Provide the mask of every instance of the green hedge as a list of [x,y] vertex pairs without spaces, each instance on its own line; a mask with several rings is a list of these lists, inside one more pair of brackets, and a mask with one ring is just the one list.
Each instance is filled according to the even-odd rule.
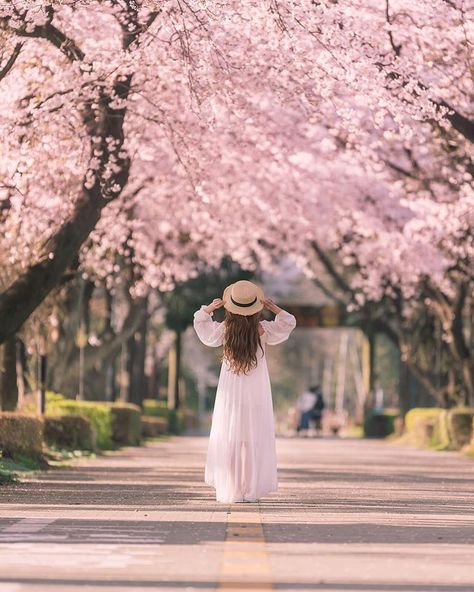
[[472,419],[471,428],[471,441],[463,448],[463,452],[468,455],[470,456],[474,456],[474,418]]
[[142,432],[141,421],[141,409],[137,405],[117,402],[109,404],[112,416],[112,438],[115,443],[121,445],[130,445],[134,446],[140,444]]
[[142,416],[141,422],[142,428],[142,434],[144,438],[151,438],[158,437],[167,433],[168,429],[168,424],[166,419],[161,417],[151,416]]
[[14,457],[18,455],[25,455],[34,458],[41,456],[43,447],[43,422],[41,418],[31,415],[13,412],[0,412],[0,449],[4,457]]
[[154,399],[145,399],[143,403],[143,412],[144,416],[161,417],[167,420],[167,431],[172,434],[178,434],[184,431],[185,426],[184,417],[184,413],[182,409],[176,410],[167,408],[166,402],[153,400]]
[[413,408],[405,415],[405,431],[408,442],[418,447],[428,447],[438,449],[448,449],[450,445],[450,441],[447,426],[447,411],[440,408]]
[[437,419],[434,423],[432,435],[430,445],[433,448],[441,450],[446,450],[452,448],[451,439],[449,432],[448,425],[448,421],[450,412],[445,409],[441,409],[441,412],[438,414]]
[[473,435],[474,408],[464,407],[458,407],[450,410],[448,414],[448,429],[451,446],[454,450],[459,450],[470,443]]
[[384,438],[392,434],[396,431],[396,421],[399,416],[399,410],[390,410],[388,409],[382,412],[372,411],[367,414],[364,421],[364,436],[368,438]]
[[47,444],[49,446],[74,450],[94,450],[96,436],[89,419],[83,416],[69,415],[55,416],[45,417],[44,422],[44,437]]
[[113,449],[112,407],[104,402],[79,401],[66,399],[60,399],[58,400],[47,400],[46,410],[48,414],[57,415],[79,416],[86,417],[90,422],[95,432],[97,446],[102,449]]
[[473,429],[474,408],[466,408],[461,407],[448,410],[437,408],[415,408],[409,411],[405,418],[405,428],[408,442],[420,447],[429,447],[442,450],[459,450],[470,443],[472,437]]
[[419,425],[423,423],[433,425],[437,420],[440,414],[443,410],[440,408],[433,407],[435,408],[414,408],[407,412],[405,416],[405,427],[408,432],[410,432],[414,430],[417,424]]
[[66,399],[61,395],[48,391],[46,406],[48,414],[85,417],[89,421],[95,433],[97,446],[102,449],[110,449],[117,445],[139,445],[141,438],[141,411],[139,407],[133,404],[118,402],[113,403],[102,401],[81,401]]
[[164,401],[159,401],[152,399],[144,399],[143,404],[143,414],[146,416],[150,416],[163,417],[167,419],[169,411],[170,411]]

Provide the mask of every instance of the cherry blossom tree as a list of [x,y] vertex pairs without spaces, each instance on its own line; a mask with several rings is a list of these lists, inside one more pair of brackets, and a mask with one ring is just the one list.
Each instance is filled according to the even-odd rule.
[[388,310],[396,321],[389,328],[408,357],[407,334],[421,304],[441,320],[448,348],[463,352],[464,375],[473,398],[472,359],[465,355],[465,322],[472,276],[472,119],[472,25],[465,0],[432,0],[414,4],[406,0],[295,1],[279,0],[210,3],[196,0],[33,1],[18,0],[1,4],[0,125],[4,158],[1,163],[2,278],[0,342],[12,336],[69,269],[110,285],[122,280],[117,258],[128,259],[134,269],[133,296],[144,296],[149,289],[166,289],[196,273],[200,263],[215,267],[226,254],[245,267],[270,266],[280,254],[291,254],[309,274],[314,273],[316,258],[327,263],[334,252],[342,265],[348,305],[360,308],[376,301],[379,318]]

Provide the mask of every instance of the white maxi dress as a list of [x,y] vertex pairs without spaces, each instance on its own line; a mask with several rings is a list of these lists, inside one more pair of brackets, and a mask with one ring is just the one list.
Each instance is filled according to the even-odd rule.
[[[286,340],[296,325],[295,317],[286,311],[281,311],[276,316],[274,321],[261,321],[263,332],[260,338],[263,350],[257,349],[257,366],[247,374],[237,374],[232,372],[227,362],[223,361],[218,384],[210,434],[205,472],[205,482],[215,488],[217,501],[224,503],[255,501],[265,495],[277,491],[277,470],[273,410],[271,388],[265,354],[266,345],[276,345]],[[212,314],[207,313],[203,307],[194,314],[194,327],[200,340],[207,346],[218,347],[223,344],[224,324],[213,321]]]

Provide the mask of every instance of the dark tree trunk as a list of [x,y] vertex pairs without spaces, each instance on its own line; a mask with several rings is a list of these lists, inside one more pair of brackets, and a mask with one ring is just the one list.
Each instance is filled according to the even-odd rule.
[[13,411],[17,408],[18,400],[17,371],[16,366],[16,359],[17,347],[16,338],[13,337],[7,340],[0,348],[0,398],[2,411]]
[[19,381],[21,385],[21,389],[23,393],[27,392],[32,390],[32,386],[28,378],[28,358],[27,351],[25,345],[23,341],[17,338],[17,382]]
[[174,384],[175,393],[174,394],[175,405],[175,409],[179,409],[181,403],[180,396],[180,389],[181,367],[182,339],[182,334],[179,330],[176,333],[175,350],[176,348],[176,363],[175,372],[176,372]]
[[73,261],[82,245],[99,220],[102,208],[106,202],[101,199],[96,187],[96,192],[84,190],[77,202],[72,216],[48,242],[44,249],[45,254],[42,260],[30,267],[0,295],[0,343],[3,343],[17,332],[30,315],[59,282],[66,269]]
[[94,282],[81,280],[81,286],[80,305],[82,310],[80,311],[81,317],[81,321],[85,328],[87,334],[91,333],[90,332],[90,323],[91,319],[90,310],[90,304],[94,291]]
[[462,367],[462,375],[464,387],[464,399],[463,403],[467,406],[474,406],[474,370],[472,361],[468,358],[463,360]]
[[135,335],[132,335],[127,341],[125,345],[125,357],[126,355],[125,364],[126,374],[127,380],[125,393],[121,395],[123,397],[125,396],[127,402],[133,402],[134,398],[134,387],[133,383],[134,369],[136,361]]
[[147,308],[147,301],[146,299],[141,302],[141,322],[136,332],[130,338],[127,343],[128,354],[127,367],[129,377],[128,398],[129,402],[142,406],[145,395],[147,383],[145,373],[145,365],[147,338],[147,327],[148,323]]
[[[107,401],[116,401],[118,396],[117,379],[116,375],[117,369],[117,359],[119,352],[119,347],[115,355],[110,354],[106,359],[103,365],[105,369],[105,397]],[[106,313],[104,323],[103,335],[110,335],[114,334],[113,325],[114,296],[105,286],[105,301]]]
[[114,401],[117,399],[118,393],[116,377],[117,357],[113,357],[105,366],[105,397],[107,401]]
[[39,382],[40,404],[40,414],[44,415],[46,408],[46,388],[47,366],[47,354],[40,354],[38,361],[38,376]]
[[373,404],[373,397],[375,390],[375,384],[377,376],[376,367],[376,335],[373,330],[369,330],[367,335],[369,348],[369,392]]
[[148,393],[151,399],[158,400],[160,397],[161,373],[161,366],[159,361],[155,358],[153,362],[152,370],[148,382]]
[[463,403],[466,405],[474,404],[474,358],[465,336],[464,331],[464,319],[468,317],[467,311],[465,311],[465,307],[468,296],[468,289],[470,284],[463,283],[459,286],[457,297],[454,303],[452,317],[452,325],[451,329],[453,338],[451,342],[452,352],[453,356],[458,364],[459,364],[463,387]]
[[410,383],[409,374],[409,368],[406,362],[400,357],[399,366],[399,400],[400,412],[403,417],[407,413],[411,407]]

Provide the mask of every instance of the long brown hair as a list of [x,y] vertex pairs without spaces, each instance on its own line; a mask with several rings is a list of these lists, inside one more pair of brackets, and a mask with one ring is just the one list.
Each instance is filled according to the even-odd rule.
[[223,359],[227,361],[232,371],[237,374],[243,373],[246,374],[257,365],[257,352],[259,347],[263,351],[260,338],[259,330],[260,312],[247,316],[235,314],[225,310],[225,321]]

